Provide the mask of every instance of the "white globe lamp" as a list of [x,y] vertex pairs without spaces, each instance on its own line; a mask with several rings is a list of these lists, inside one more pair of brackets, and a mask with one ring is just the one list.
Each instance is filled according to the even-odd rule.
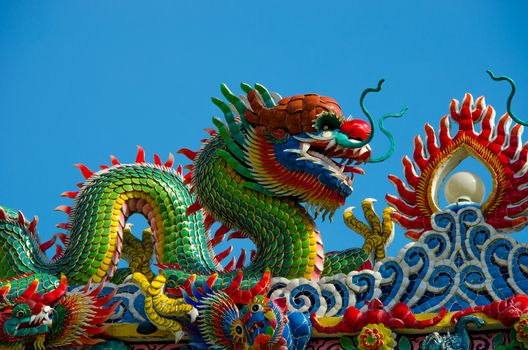
[[468,202],[481,203],[484,198],[485,190],[483,183],[479,176],[471,172],[465,171],[461,171],[450,176],[445,183],[444,191],[445,197],[448,203],[451,204],[462,202]]

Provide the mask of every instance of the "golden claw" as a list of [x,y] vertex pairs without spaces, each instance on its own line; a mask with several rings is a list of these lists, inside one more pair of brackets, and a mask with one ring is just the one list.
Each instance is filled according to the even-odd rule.
[[127,224],[123,231],[123,247],[122,257],[129,265],[132,272],[141,272],[149,281],[153,280],[155,276],[151,269],[154,250],[154,241],[151,229],[145,229],[142,234],[142,239],[140,240],[132,234],[132,224]]
[[391,218],[391,213],[395,210],[387,206],[383,211],[381,221],[374,209],[373,203],[377,200],[370,198],[362,200],[362,208],[368,225],[359,220],[353,213],[354,206],[346,209],[343,216],[346,225],[365,239],[365,242],[362,249],[366,251],[368,254],[375,253],[375,259],[380,260],[386,256],[386,248],[392,240],[394,233],[394,223]]
[[191,305],[185,303],[183,298],[171,298],[164,294],[164,289],[166,281],[165,277],[161,275],[156,277],[150,282],[147,277],[140,272],[136,272],[132,274],[132,281],[137,284],[145,296],[145,312],[150,321],[160,329],[170,331],[176,334],[180,334],[182,327],[180,322],[167,317],[183,317],[189,313],[192,318],[196,311]]

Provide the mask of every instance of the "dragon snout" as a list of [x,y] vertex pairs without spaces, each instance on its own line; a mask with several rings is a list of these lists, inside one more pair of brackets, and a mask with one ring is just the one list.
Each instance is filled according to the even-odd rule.
[[55,311],[52,307],[46,305],[42,307],[41,311],[37,314],[31,316],[30,325],[51,325],[52,321],[51,317]]
[[348,120],[343,123],[339,129],[341,133],[347,135],[349,139],[357,140],[362,141],[367,139],[372,132],[370,124],[362,120],[351,119],[353,120]]

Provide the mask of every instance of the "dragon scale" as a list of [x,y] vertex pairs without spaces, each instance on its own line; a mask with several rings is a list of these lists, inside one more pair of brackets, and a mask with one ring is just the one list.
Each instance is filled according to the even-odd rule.
[[[179,286],[194,273],[201,280],[220,271],[217,286],[228,286],[239,272],[231,268],[223,268],[214,253],[209,231],[211,224],[217,221],[241,237],[250,238],[258,249],[251,263],[244,271],[245,284],[255,285],[267,268],[274,277],[318,279],[322,274],[344,273],[358,268],[367,261],[371,249],[353,249],[324,255],[320,234],[306,207],[314,207],[316,213],[333,214],[351,192],[351,174],[360,171],[352,164],[366,162],[371,157],[368,145],[374,133],[371,117],[361,104],[371,123],[345,119],[336,101],[314,94],[300,95],[282,100],[258,84],[253,90],[243,85],[248,97],[237,98],[223,85],[222,92],[230,104],[213,99],[224,113],[227,125],[217,119],[213,120],[218,128],[197,152],[181,151],[193,160],[190,173],[183,177],[180,170],[172,169],[172,159],[163,164],[156,155],[154,164],[145,162],[143,149],[139,151],[135,164],[121,164],[113,157],[111,166],[97,172],[78,165],[86,179],[79,192],[65,192],[64,196],[73,198],[73,206],[57,208],[69,214],[69,222],[60,226],[68,230],[64,250],[51,260],[46,258],[35,229],[36,223],[25,220],[24,215],[0,206],[0,246],[5,253],[0,258],[0,279],[22,286],[37,277],[44,289],[57,285],[61,273],[65,274],[71,284],[82,284],[88,281],[99,282],[114,275],[123,249],[123,232],[128,216],[138,212],[146,218],[154,235],[156,260],[172,286]],[[344,165],[337,164],[333,158],[342,158]]]

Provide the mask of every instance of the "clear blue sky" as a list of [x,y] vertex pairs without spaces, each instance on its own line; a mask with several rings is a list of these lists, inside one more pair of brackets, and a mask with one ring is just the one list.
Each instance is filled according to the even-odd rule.
[[[358,207],[363,197],[377,198],[380,212],[385,203],[384,194],[395,192],[387,177],[388,173],[401,174],[401,156],[412,152],[412,136],[423,133],[423,125],[427,120],[437,126],[440,117],[447,113],[451,97],[462,99],[464,92],[482,95],[502,114],[510,88],[504,83],[494,83],[485,73],[486,69],[511,76],[517,81],[519,91],[513,107],[520,117],[528,118],[528,28],[526,21],[528,3],[524,1],[344,1],[337,2],[286,1],[196,1],[190,2],[166,1],[49,1],[45,2],[1,1],[0,6],[0,111],[1,129],[0,204],[40,217],[39,231],[44,238],[56,232],[55,223],[64,221],[64,215],[53,211],[55,206],[68,202],[58,196],[61,192],[74,189],[82,177],[72,164],[83,163],[92,168],[108,163],[108,155],[113,154],[123,161],[134,161],[137,144],[142,145],[150,156],[155,152],[163,156],[182,147],[197,148],[205,127],[212,127],[211,116],[221,114],[210,101],[210,96],[220,96],[219,84],[225,82],[236,91],[240,82],[259,82],[285,96],[301,93],[315,92],[337,98],[346,114],[361,117],[358,99],[363,88],[374,86],[380,77],[387,80],[382,93],[368,97],[368,106],[375,115],[399,111],[403,105],[410,107],[405,119],[388,123],[398,142],[395,155],[385,163],[366,165],[366,175],[355,177],[354,193],[346,203]],[[334,224],[320,224],[327,251],[361,245],[363,241],[344,226],[337,214]],[[399,231],[390,251],[393,255],[406,242]],[[381,154],[387,145],[381,136],[372,144],[376,154]],[[177,161],[187,165],[187,160],[178,156]]]

